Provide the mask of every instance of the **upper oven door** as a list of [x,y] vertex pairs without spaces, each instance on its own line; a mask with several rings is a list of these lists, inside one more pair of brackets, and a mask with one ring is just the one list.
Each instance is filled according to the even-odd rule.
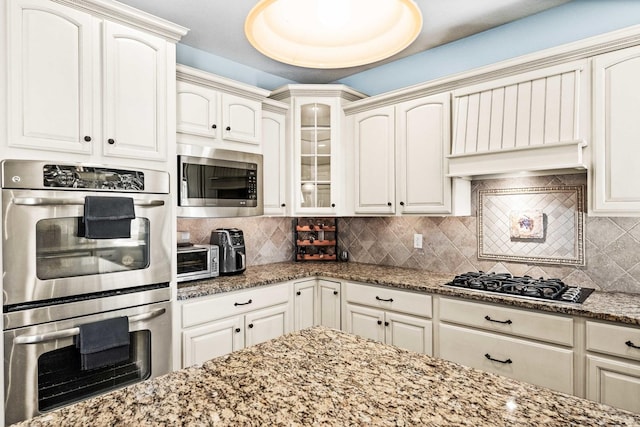
[[168,194],[143,194],[119,193],[99,194],[108,197],[130,197],[134,199],[135,219],[131,221],[131,238],[91,239],[77,236],[84,210],[84,197],[90,195],[95,196],[96,192],[72,191],[12,190],[6,189],[2,192],[3,204],[3,243],[4,305],[10,305],[170,281],[171,274],[170,211],[170,199]]

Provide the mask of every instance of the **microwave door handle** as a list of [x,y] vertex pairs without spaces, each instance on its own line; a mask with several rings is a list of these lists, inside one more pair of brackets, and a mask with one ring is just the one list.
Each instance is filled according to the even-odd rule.
[[[14,344],[34,344],[65,338],[72,337],[80,333],[79,326],[58,331],[35,335],[25,335],[14,338]],[[129,323],[144,321],[157,317],[165,313],[167,309],[161,308],[150,312],[128,317]]]
[[[59,198],[37,197],[19,197],[12,200],[15,205],[30,206],[62,205],[82,205],[86,204],[84,198]],[[166,203],[162,200],[134,200],[134,206],[152,207],[162,206]]]

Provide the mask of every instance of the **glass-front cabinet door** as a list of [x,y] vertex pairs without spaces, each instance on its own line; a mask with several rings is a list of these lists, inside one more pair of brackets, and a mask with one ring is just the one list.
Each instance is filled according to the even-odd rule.
[[335,156],[334,152],[336,127],[335,120],[336,108],[330,100],[299,99],[297,111],[299,125],[296,129],[297,148],[296,165],[297,186],[296,191],[297,210],[301,213],[315,213],[330,214],[335,212],[336,205],[335,194]]

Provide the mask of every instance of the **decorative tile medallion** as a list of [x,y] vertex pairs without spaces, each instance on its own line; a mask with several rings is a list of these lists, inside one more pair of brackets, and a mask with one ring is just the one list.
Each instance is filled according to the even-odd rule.
[[478,201],[478,258],[483,259],[544,264],[585,265],[583,224],[584,214],[584,186],[559,186],[555,187],[541,187],[494,189],[479,190]]

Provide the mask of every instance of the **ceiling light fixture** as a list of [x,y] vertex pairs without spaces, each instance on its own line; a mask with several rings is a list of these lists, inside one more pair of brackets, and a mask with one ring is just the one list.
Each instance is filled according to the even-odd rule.
[[375,62],[389,57],[403,50],[415,40],[422,28],[422,13],[413,0],[260,0],[249,13],[245,22],[245,34],[249,41],[258,51],[271,58],[284,63],[303,67],[327,69],[351,67]]

